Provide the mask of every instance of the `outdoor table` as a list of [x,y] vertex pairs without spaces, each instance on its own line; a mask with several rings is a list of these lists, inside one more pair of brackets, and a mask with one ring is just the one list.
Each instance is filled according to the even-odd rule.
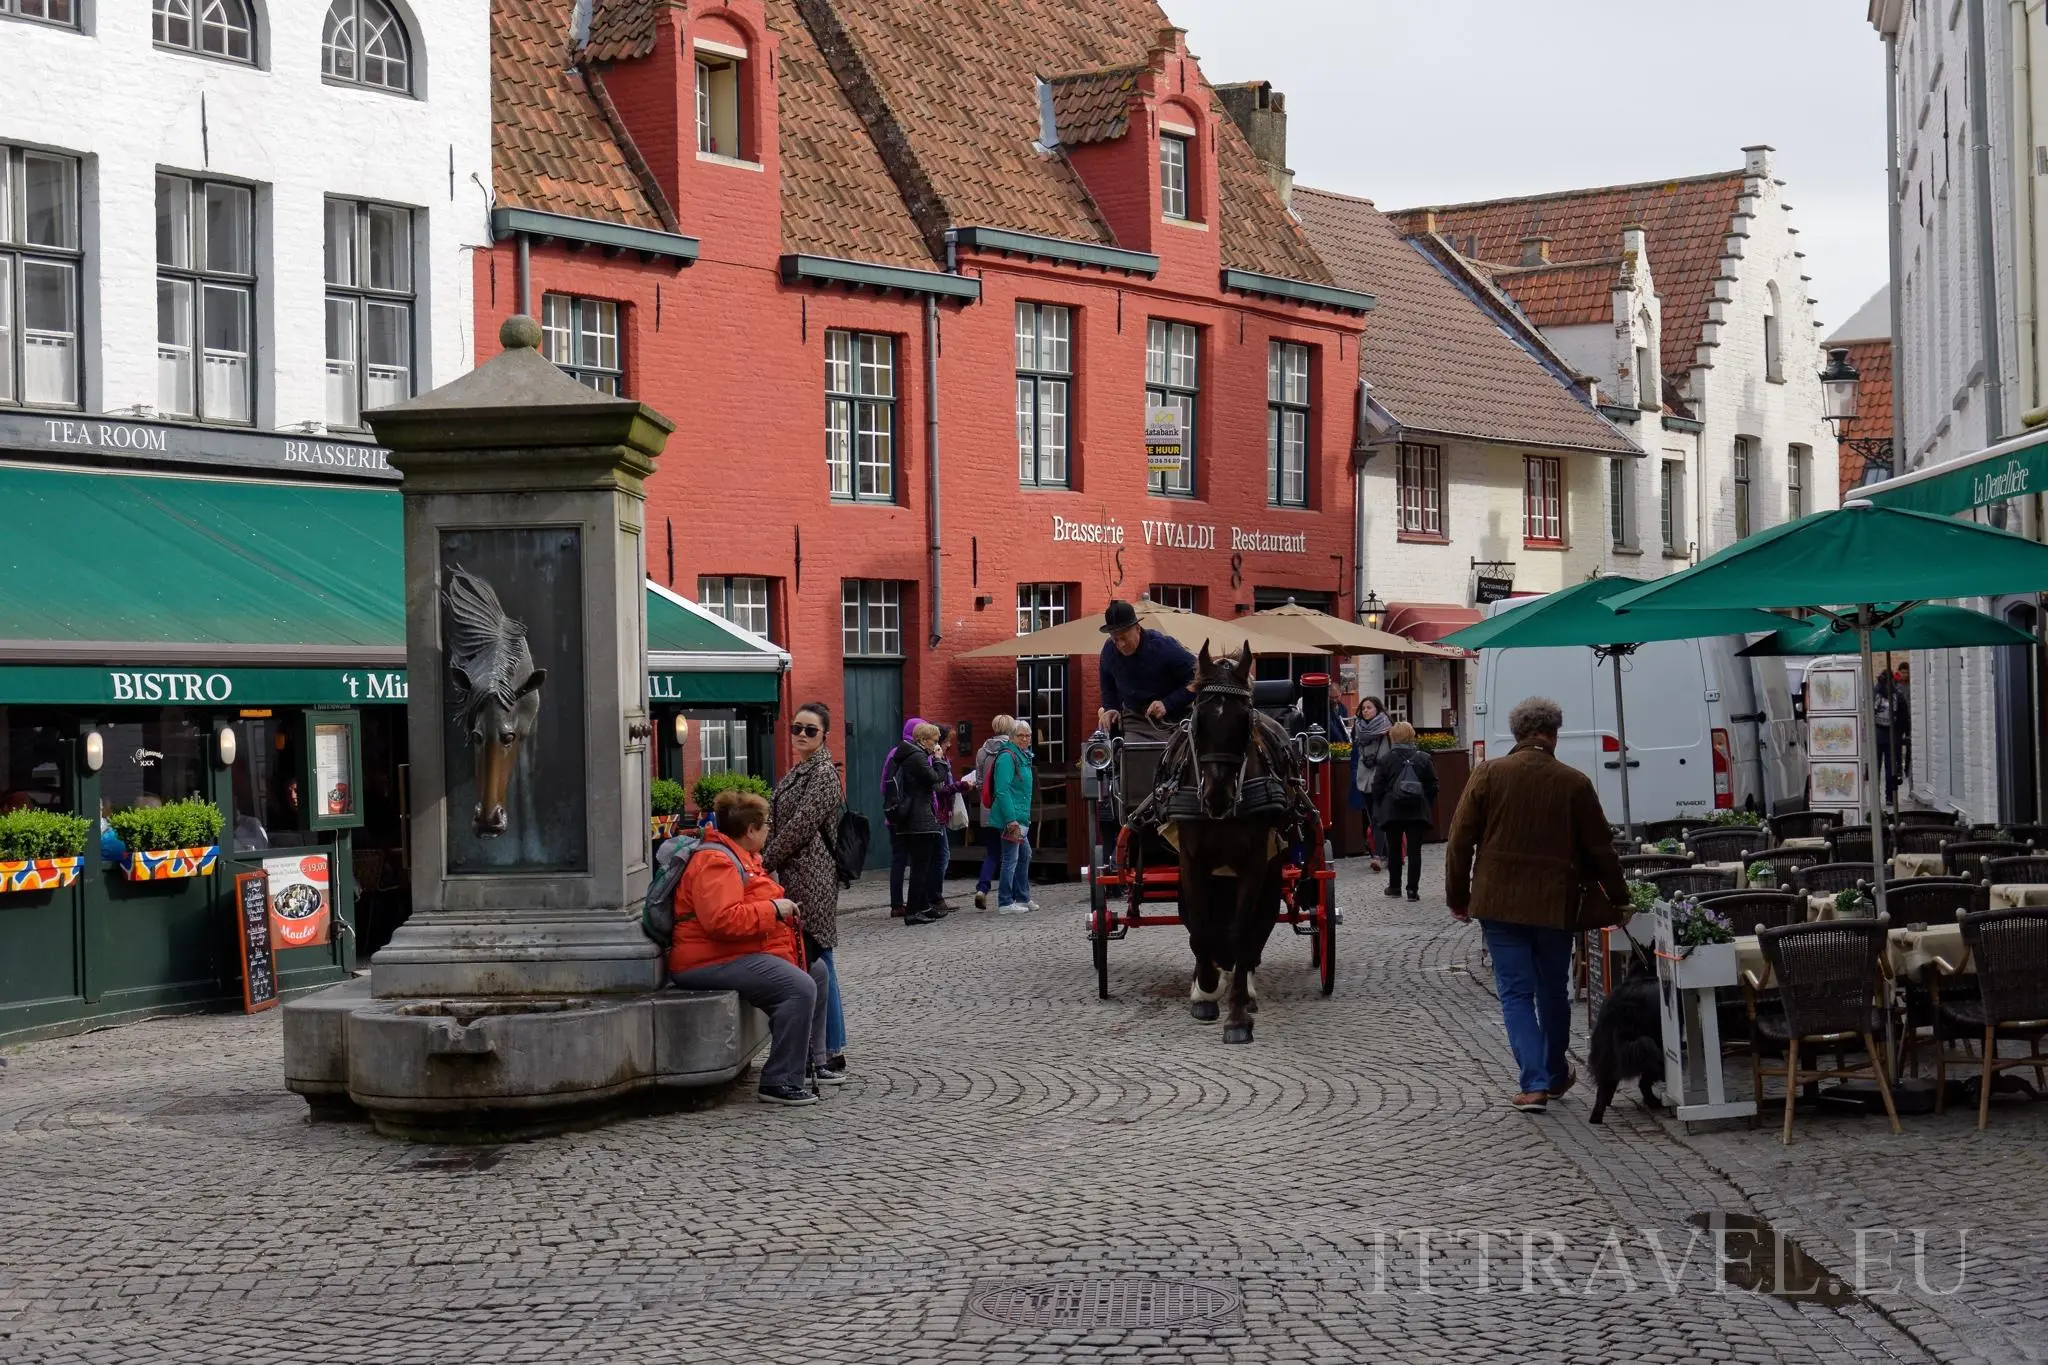
[[2004,909],[2034,906],[2048,906],[2048,884],[1994,884],[1989,889],[1989,909]]
[[[1970,971],[1969,954],[1959,925],[1945,924],[1916,929],[1909,927],[1889,930],[1883,962],[1887,976],[1897,980],[1916,976],[1930,966],[1942,966],[1952,974]],[[1738,935],[1734,940],[1739,977],[1758,990],[1770,988],[1774,978],[1756,935]]]
[[1779,841],[1773,847],[1778,850],[1824,850],[1830,846],[1824,837],[1808,836],[1790,838]]
[[1735,876],[1735,889],[1747,888],[1747,864],[1739,861],[1700,863],[1699,870],[1723,873],[1733,872]]
[[1945,870],[1942,855],[1938,853],[1906,853],[1893,856],[1890,861],[1891,875],[1896,879],[1941,876]]

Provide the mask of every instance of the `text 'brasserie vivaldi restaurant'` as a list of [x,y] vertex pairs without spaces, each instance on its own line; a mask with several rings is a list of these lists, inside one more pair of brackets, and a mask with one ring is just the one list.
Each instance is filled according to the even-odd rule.
[[[401,499],[383,451],[364,442],[0,411],[0,912],[0,1039],[71,1029],[82,1023],[242,1000],[242,967],[232,900],[237,872],[267,871],[276,982],[285,992],[342,979],[410,913]],[[649,690],[663,776],[689,781],[708,765],[763,772],[788,655],[652,583],[648,585]],[[681,742],[691,728],[717,734],[719,747]]]

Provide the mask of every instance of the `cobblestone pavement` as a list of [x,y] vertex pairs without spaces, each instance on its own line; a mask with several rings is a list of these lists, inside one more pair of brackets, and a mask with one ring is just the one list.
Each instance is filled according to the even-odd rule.
[[[2028,1106],[2005,1109],[1982,1138],[1962,1119],[1916,1120],[1903,1140],[1862,1117],[1815,1116],[1786,1153],[1767,1129],[1679,1139],[1626,1099],[1595,1129],[1581,1093],[1532,1118],[1502,1103],[1513,1086],[1475,930],[1449,922],[1429,883],[1422,906],[1384,900],[1364,869],[1347,868],[1338,993],[1320,998],[1302,940],[1275,935],[1255,1045],[1231,1048],[1187,1017],[1185,939],[1176,929],[1143,930],[1112,947],[1113,1000],[1096,1000],[1076,888],[1048,888],[1045,912],[1014,918],[966,909],[938,926],[908,930],[875,911],[849,917],[842,945],[854,1080],[809,1111],[761,1107],[744,1088],[718,1106],[505,1150],[483,1171],[406,1168],[419,1153],[354,1125],[308,1125],[302,1103],[281,1090],[278,1016],[182,1018],[12,1049],[0,1074],[0,1362],[372,1362],[1047,1362],[1092,1359],[1205,1362],[2020,1361],[2045,1341],[2042,1121]],[[1839,1273],[1855,1227],[1928,1227],[1935,1247],[1970,1225],[1972,1268],[1956,1296],[1905,1294],[1831,1308],[1721,1289],[1711,1245],[1691,1241],[1693,1214],[1765,1212]],[[1214,1315],[1191,1326],[1004,1325],[971,1307],[1001,1285],[1122,1277],[1187,1282],[1181,1295],[1120,1304],[1187,1304]],[[1058,1296],[1023,1294],[1005,1301],[1047,1313]]]

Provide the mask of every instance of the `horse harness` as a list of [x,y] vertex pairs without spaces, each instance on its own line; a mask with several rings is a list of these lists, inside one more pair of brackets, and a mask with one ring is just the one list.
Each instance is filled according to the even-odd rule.
[[[1252,746],[1244,753],[1200,753],[1196,748],[1194,707],[1178,725],[1161,758],[1155,788],[1131,814],[1128,823],[1137,828],[1155,830],[1166,824],[1212,820],[1202,805],[1197,780],[1200,765],[1237,765],[1239,772],[1237,800],[1225,820],[1271,818],[1276,825],[1293,825],[1312,813],[1306,785],[1300,778],[1283,727],[1253,706],[1252,711]],[[1249,684],[1214,679],[1197,689],[1197,698],[1207,695],[1238,697],[1250,703],[1255,694]],[[1252,774],[1248,772],[1254,752],[1263,760],[1264,773]]]

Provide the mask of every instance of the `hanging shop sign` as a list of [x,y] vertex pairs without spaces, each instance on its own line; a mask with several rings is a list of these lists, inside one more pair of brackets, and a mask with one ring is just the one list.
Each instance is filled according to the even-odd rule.
[[1180,411],[1173,406],[1148,407],[1145,432],[1148,472],[1185,475],[1186,470],[1185,446]]
[[11,704],[94,705],[343,705],[353,703],[403,703],[409,698],[405,670],[287,669],[133,668],[20,666],[0,668],[0,700]]
[[[1151,548],[1204,552],[1226,549],[1232,553],[1308,554],[1307,532],[1272,532],[1236,526],[1221,529],[1217,525],[1145,519],[1140,524],[1144,545]],[[1079,522],[1054,514],[1051,519],[1052,540],[1056,543],[1071,543],[1122,546],[1127,543],[1127,527],[1115,521]]]
[[388,450],[368,442],[320,436],[192,426],[136,418],[67,416],[0,411],[0,448],[78,456],[136,465],[201,465],[390,482],[399,481],[401,473],[389,464]]

